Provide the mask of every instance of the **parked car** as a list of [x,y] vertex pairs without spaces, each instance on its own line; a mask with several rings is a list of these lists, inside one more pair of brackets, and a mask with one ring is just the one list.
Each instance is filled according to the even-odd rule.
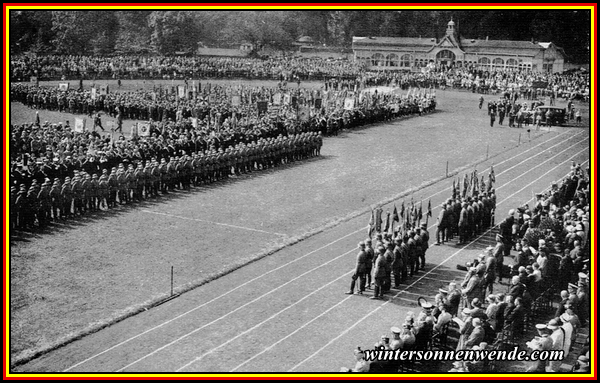
[[549,106],[543,105],[537,107],[536,110],[541,112],[541,121],[543,125],[548,125],[548,121],[546,121],[547,117],[547,112],[550,111],[550,125],[555,126],[562,125],[566,124],[567,120],[567,113],[566,108],[563,108],[555,106]]

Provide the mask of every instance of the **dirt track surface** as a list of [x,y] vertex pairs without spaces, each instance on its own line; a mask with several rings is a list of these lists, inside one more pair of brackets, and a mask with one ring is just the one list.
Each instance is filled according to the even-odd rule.
[[[287,167],[245,177],[79,220],[34,236],[20,236],[11,242],[11,355],[38,347],[169,291],[169,268],[174,265],[176,287],[192,283],[304,233],[444,175],[447,160],[451,171],[486,158],[488,143],[490,160],[476,166],[483,175],[493,162],[497,178],[498,215],[530,200],[533,191],[540,191],[568,172],[571,161],[589,161],[589,129],[553,128],[528,135],[524,129],[490,128],[486,112],[476,108],[477,94],[438,91],[439,111],[433,114],[369,127],[325,140],[321,157]],[[127,372],[210,372],[221,371],[334,372],[353,363],[352,350],[359,345],[369,349],[391,326],[400,324],[419,296],[433,297],[439,287],[463,276],[455,266],[476,257],[487,238],[464,248],[449,245],[429,248],[426,270],[381,301],[346,295],[356,255],[356,244],[366,237],[367,212],[215,280],[162,305],[72,343],[21,366],[14,371]],[[436,218],[439,204],[450,195],[451,177],[415,192],[414,201],[432,201]],[[434,236],[436,219],[429,220],[430,233]],[[411,200],[409,195],[394,202],[398,206]]]

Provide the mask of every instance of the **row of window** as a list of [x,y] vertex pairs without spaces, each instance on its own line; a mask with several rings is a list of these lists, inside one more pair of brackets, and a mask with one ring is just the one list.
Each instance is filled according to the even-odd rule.
[[[423,62],[425,66],[429,62],[433,62],[433,59],[415,59],[411,54],[406,54],[399,56],[396,54],[390,54],[386,56],[380,53],[376,53],[369,57],[357,57],[357,60],[361,60],[368,65],[375,66],[398,67],[403,67],[420,66]],[[531,67],[531,64],[524,64],[521,60],[517,60],[512,58],[505,60],[501,58],[495,58],[492,60],[487,57],[482,57],[477,60],[479,61],[465,60],[464,64],[478,64],[484,66],[515,68],[522,68]],[[443,54],[438,54],[437,57],[438,61],[454,61],[454,64],[459,66],[464,62],[460,61],[455,61],[455,57],[451,57]]]

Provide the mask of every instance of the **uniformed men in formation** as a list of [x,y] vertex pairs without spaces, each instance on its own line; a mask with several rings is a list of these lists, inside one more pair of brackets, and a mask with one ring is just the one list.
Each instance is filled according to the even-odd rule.
[[[373,295],[370,299],[382,299],[385,294],[391,291],[392,286],[398,290],[401,283],[406,283],[409,276],[414,276],[425,268],[425,256],[428,248],[429,234],[425,222],[413,229],[409,229],[404,232],[397,231],[394,235],[377,233],[376,238],[375,248],[371,247],[372,242],[371,237],[359,243],[359,251],[355,271],[352,277],[350,289],[346,294],[361,294],[367,289],[373,289]],[[359,289],[355,293],[356,280],[359,280]]]
[[63,179],[55,176],[53,180],[46,178],[41,183],[35,177],[27,178],[19,165],[13,170],[10,200],[11,204],[11,228],[23,229],[44,228],[49,222],[63,220],[93,212],[160,196],[176,190],[185,190],[243,174],[280,166],[320,155],[323,140],[319,133],[312,132],[259,140],[246,145],[242,143],[226,149],[211,150],[167,158],[161,158],[160,163],[156,157],[135,163],[121,163],[111,169],[103,169],[101,174],[90,174],[84,170],[72,169],[73,176],[67,176]]
[[436,240],[435,245],[439,245],[453,239],[455,235],[459,236],[458,245],[464,244],[471,240],[477,235],[482,233],[494,224],[494,216],[496,205],[496,200],[495,189],[491,188],[489,193],[483,192],[476,196],[461,198],[450,198],[443,204],[437,219]]

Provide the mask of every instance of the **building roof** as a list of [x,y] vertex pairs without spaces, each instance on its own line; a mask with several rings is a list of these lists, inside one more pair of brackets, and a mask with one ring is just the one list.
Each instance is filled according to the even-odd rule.
[[461,39],[461,46],[464,51],[470,53],[493,54],[504,55],[508,53],[521,56],[534,56],[546,48],[537,42],[525,41],[499,40],[469,39]]
[[302,37],[298,38],[297,42],[304,43],[313,43],[314,41],[312,37],[308,36],[300,36]]
[[197,54],[203,56],[209,56],[232,57],[247,57],[247,52],[240,51],[239,49],[214,48],[213,48],[198,48]]
[[435,46],[437,42],[431,38],[424,38],[402,37],[353,37],[353,46],[402,46],[430,48]]

